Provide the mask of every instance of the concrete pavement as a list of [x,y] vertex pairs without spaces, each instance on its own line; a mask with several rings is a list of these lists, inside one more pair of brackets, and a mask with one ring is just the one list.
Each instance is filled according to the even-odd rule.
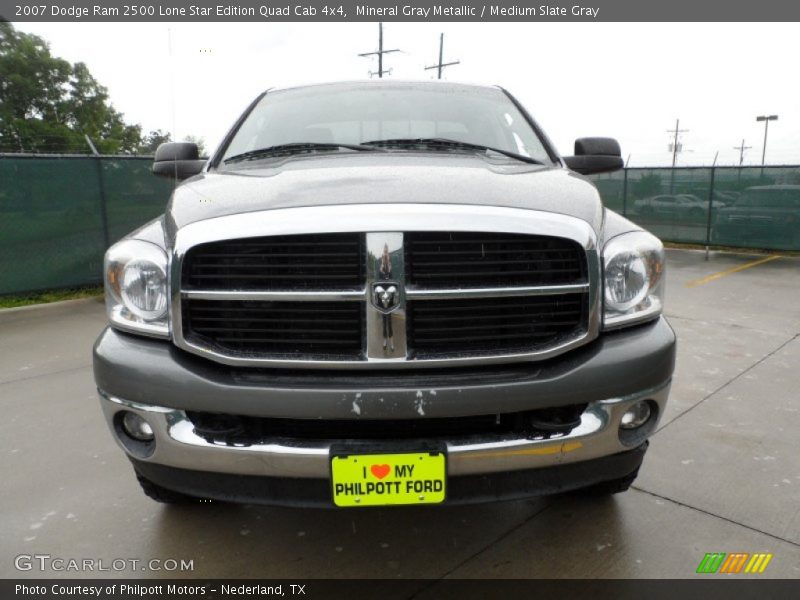
[[[427,578],[464,577],[691,577],[706,552],[772,552],[775,556],[762,577],[800,578],[800,301],[800,259],[782,258],[733,272],[760,257],[714,253],[707,263],[702,252],[669,251],[667,313],[679,339],[679,355],[670,404],[633,490],[605,500],[566,496],[523,502],[449,508],[348,511],[297,510],[209,503],[178,508],[160,506],[142,495],[129,464],[108,433],[95,396],[89,349],[106,321],[100,301],[86,300],[41,308],[0,312],[0,457],[0,577],[77,576],[269,577],[274,578],[345,577]],[[35,553],[67,558],[193,560],[193,572],[124,570],[99,573],[16,571],[14,556]],[[406,597],[410,590],[398,586],[397,597]],[[727,274],[704,282],[713,273]]]

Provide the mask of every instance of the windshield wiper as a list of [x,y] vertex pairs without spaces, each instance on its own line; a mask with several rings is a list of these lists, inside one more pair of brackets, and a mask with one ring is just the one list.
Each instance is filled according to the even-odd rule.
[[398,138],[394,139],[376,140],[362,143],[366,146],[399,147],[426,147],[431,148],[475,150],[485,152],[494,152],[521,161],[532,164],[545,164],[540,161],[530,157],[515,152],[473,143],[443,138]]
[[296,142],[277,145],[254,150],[235,155],[224,160],[225,164],[247,160],[251,160],[273,156],[286,156],[295,154],[344,149],[358,151],[387,151],[378,147],[360,144],[326,143],[304,142]]

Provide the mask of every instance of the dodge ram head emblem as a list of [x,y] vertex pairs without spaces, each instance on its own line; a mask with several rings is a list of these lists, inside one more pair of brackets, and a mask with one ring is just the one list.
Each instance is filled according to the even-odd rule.
[[387,314],[395,310],[400,305],[400,294],[397,284],[389,282],[373,283],[372,290],[372,303],[375,308],[381,312]]

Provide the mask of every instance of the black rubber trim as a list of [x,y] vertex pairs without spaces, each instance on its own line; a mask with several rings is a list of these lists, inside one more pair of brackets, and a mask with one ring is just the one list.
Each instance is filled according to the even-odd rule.
[[[648,446],[647,442],[630,451],[596,459],[552,467],[448,478],[447,498],[444,504],[448,505],[514,500],[561,493],[624,477],[635,472],[641,464]],[[131,459],[137,473],[156,484],[165,488],[203,499],[232,502],[298,507],[335,508],[331,500],[330,485],[328,479],[283,478],[222,474],[175,468]]]

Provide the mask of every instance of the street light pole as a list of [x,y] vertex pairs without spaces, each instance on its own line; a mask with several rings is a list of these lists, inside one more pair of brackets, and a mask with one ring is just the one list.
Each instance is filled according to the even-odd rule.
[[767,141],[768,133],[768,125],[770,121],[774,121],[778,120],[778,115],[762,115],[756,117],[756,121],[759,122],[763,121],[765,124],[765,128],[764,141],[762,151],[762,169],[765,165],[765,158]]

